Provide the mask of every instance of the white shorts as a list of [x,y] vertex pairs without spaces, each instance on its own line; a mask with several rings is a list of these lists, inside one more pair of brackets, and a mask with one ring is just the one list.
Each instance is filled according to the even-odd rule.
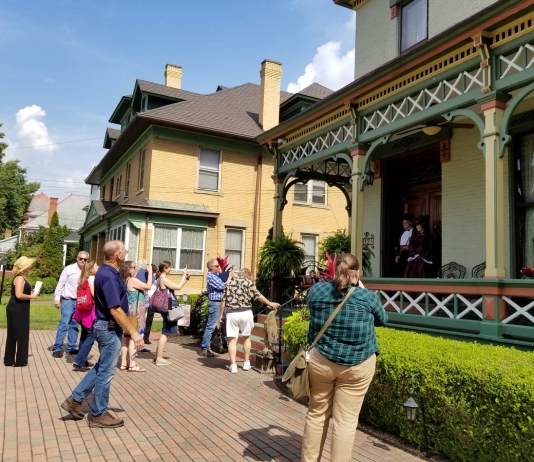
[[253,314],[251,309],[246,311],[232,313],[227,311],[226,318],[226,334],[228,338],[237,338],[240,331],[242,336],[250,336],[254,325]]

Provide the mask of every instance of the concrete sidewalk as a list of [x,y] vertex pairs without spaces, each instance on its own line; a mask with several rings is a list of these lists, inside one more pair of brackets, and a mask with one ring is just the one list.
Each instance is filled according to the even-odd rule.
[[[110,410],[125,420],[125,426],[117,429],[90,429],[85,421],[75,421],[58,407],[84,375],[72,370],[72,357],[53,358],[48,348],[54,341],[55,331],[31,331],[29,367],[19,368],[0,366],[0,458],[3,462],[46,461],[267,461],[300,460],[301,439],[306,409],[283,396],[269,378],[253,371],[243,372],[240,366],[238,374],[229,374],[227,355],[213,358],[198,357],[198,347],[167,343],[166,354],[173,363],[168,367],[155,367],[150,353],[139,354],[138,364],[147,369],[147,373],[132,373],[118,370],[111,388]],[[412,455],[362,432],[357,432],[352,461],[422,461]],[[0,329],[1,354],[3,358],[6,330]],[[323,460],[329,460],[329,446],[327,441]],[[95,344],[92,361],[96,361],[98,354]],[[90,411],[84,402],[84,411]]]

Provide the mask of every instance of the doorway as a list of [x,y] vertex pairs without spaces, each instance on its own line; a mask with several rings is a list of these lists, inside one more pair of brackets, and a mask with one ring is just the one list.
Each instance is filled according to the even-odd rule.
[[398,271],[395,261],[395,248],[402,232],[402,221],[404,213],[410,213],[417,217],[424,215],[428,216],[430,229],[433,236],[433,268],[435,274],[441,265],[441,230],[442,210],[441,163],[439,156],[439,146],[434,146],[420,151],[408,153],[388,159],[382,160],[381,165],[383,176],[383,192],[382,221],[384,225],[382,235],[382,277],[398,277]]

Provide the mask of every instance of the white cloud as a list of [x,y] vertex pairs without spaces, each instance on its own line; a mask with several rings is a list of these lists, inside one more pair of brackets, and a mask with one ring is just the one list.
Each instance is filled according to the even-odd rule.
[[355,50],[351,49],[345,55],[341,55],[341,42],[337,42],[331,41],[319,47],[311,63],[306,66],[304,74],[299,77],[296,82],[288,83],[287,92],[296,93],[306,87],[315,82],[333,90],[337,90],[354,80],[354,70]]
[[19,110],[16,115],[16,128],[19,141],[23,146],[41,146],[36,149],[49,152],[57,150],[58,146],[53,144],[54,140],[49,134],[45,123],[41,120],[46,116],[46,112],[40,106],[32,105]]

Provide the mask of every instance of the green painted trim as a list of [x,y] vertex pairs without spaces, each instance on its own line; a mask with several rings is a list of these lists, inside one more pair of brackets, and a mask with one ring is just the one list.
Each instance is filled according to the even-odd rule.
[[534,80],[534,67],[526,69],[515,74],[495,81],[493,86],[496,91],[512,92],[514,90],[522,88],[527,85]]
[[[433,118],[440,116],[445,113],[454,109],[463,107],[474,103],[480,94],[480,88],[447,101],[401,119],[390,123],[385,126],[375,129],[368,133],[358,135],[358,142],[370,143],[380,137],[410,128],[410,126],[419,124]],[[363,124],[361,115],[358,122]]]
[[[369,284],[374,284],[378,285],[382,284],[386,285],[391,284],[400,284],[408,286],[415,285],[423,286],[428,285],[438,285],[444,287],[450,286],[469,287],[478,287],[482,288],[487,287],[505,287],[507,288],[534,289],[534,286],[532,280],[522,279],[427,279],[405,278],[369,278],[365,277],[365,282]],[[409,289],[404,290],[409,292]],[[390,290],[386,288],[385,290]]]
[[100,182],[100,188],[104,185],[121,170],[125,167],[127,163],[131,161],[135,155],[144,147],[153,136],[153,127],[151,126],[143,132],[143,133],[128,149],[120,158],[115,164],[102,178]]
[[323,128],[304,137],[294,141],[290,143],[284,144],[282,148],[278,150],[278,153],[284,153],[296,147],[306,143],[326,134],[333,130],[335,130],[347,124],[351,119],[350,115],[346,117],[339,120],[334,123]]
[[288,165],[282,167],[278,167],[278,164],[281,160],[281,155],[277,158],[275,174],[281,175],[289,173],[295,170],[324,160],[339,152],[342,152],[352,148],[353,146],[351,139],[344,142],[339,144],[338,144],[297,161]]
[[209,219],[197,217],[175,216],[151,215],[149,221],[155,225],[168,225],[185,227],[208,228]]
[[361,181],[360,190],[363,191],[365,187],[367,178],[368,165],[371,157],[374,151],[379,145],[383,145],[388,142],[391,135],[387,135],[381,138],[380,138],[373,142],[366,154],[362,168],[362,172],[359,172],[361,175]]
[[159,138],[203,146],[220,150],[228,150],[246,154],[261,155],[261,147],[256,143],[229,139],[206,134],[201,134],[184,130],[174,129],[153,125],[153,134],[154,138]]
[[443,140],[447,139],[451,137],[451,128],[444,126],[438,136],[432,136],[424,134],[422,131],[391,141],[384,145],[381,145],[376,148],[373,160],[391,157],[407,152],[427,146],[436,144]]
[[491,49],[491,54],[496,58],[496,63],[501,62],[498,58],[499,55],[507,54],[515,49],[519,48],[520,46],[525,44],[534,40],[534,30],[528,33],[510,41],[504,44]]
[[[110,123],[119,124],[124,114],[122,111],[126,111],[127,109],[131,107],[132,98],[130,97],[123,96],[116,107],[109,120]],[[126,108],[123,107],[126,106]]]

